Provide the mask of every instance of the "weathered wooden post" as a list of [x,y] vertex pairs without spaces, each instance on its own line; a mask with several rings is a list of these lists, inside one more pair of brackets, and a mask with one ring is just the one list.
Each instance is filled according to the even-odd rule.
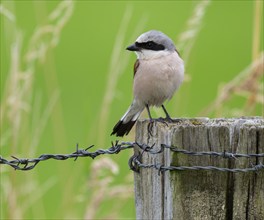
[[[170,171],[160,172],[156,169],[140,168],[139,173],[135,173],[135,193],[136,213],[137,219],[175,219],[179,220],[206,219],[235,219],[240,220],[249,219],[264,220],[264,170],[262,169],[257,172],[241,172],[237,173],[229,172],[222,172],[214,170],[196,170]],[[185,150],[197,152],[205,151],[241,153],[246,154],[252,153],[259,154],[264,153],[264,119],[259,117],[253,117],[251,118],[223,119],[211,119],[205,118],[183,119],[177,123],[166,124],[155,122],[152,128],[152,137],[148,132],[148,120],[140,121],[137,123],[136,142],[150,146],[154,145],[153,150],[159,150],[161,144],[171,145]],[[141,161],[144,164],[161,164],[167,166],[210,166],[230,168],[243,168],[252,167],[257,164],[264,164],[264,157],[236,158],[228,158],[212,156],[192,156],[176,153],[167,148],[162,153],[152,154],[144,151]],[[142,152],[142,149],[136,148],[134,153]]]

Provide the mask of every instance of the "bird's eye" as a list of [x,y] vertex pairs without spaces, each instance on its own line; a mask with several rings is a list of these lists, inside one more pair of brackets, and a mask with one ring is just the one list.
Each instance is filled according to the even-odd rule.
[[147,42],[147,44],[148,48],[154,47],[153,46],[153,42]]

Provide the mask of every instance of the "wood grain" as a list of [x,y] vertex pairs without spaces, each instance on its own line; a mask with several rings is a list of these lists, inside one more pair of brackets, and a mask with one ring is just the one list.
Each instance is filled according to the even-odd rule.
[[[196,219],[264,219],[264,174],[263,170],[257,173],[253,172],[249,173],[236,173],[213,171],[168,171],[161,173],[154,169],[140,169],[140,173],[135,173],[135,192],[136,214],[137,219],[178,219],[176,220]],[[259,117],[253,117],[251,118],[219,119],[198,118],[188,119],[182,119],[177,123],[172,123],[166,124],[158,122],[154,123],[152,129],[152,136],[148,132],[148,120],[138,121],[136,131],[136,142],[151,146],[155,144],[154,149],[160,149],[160,144],[165,144],[192,151],[208,151],[242,153],[264,153],[264,119]],[[210,156],[189,156],[177,153],[173,153],[168,148],[163,153],[157,154],[151,154],[144,152],[142,162],[146,164],[160,163],[169,166],[213,166],[231,168],[244,168],[264,162],[264,158],[246,158],[232,159]],[[135,152],[142,151],[136,148]]]

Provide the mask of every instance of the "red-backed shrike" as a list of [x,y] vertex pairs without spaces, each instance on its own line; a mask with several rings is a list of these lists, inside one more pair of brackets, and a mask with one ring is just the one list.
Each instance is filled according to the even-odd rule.
[[134,65],[134,80],[133,89],[134,99],[131,105],[127,111],[115,126],[111,135],[121,136],[121,137],[128,134],[146,106],[151,122],[153,120],[150,113],[149,107],[152,106],[162,107],[166,115],[166,120],[172,121],[172,120],[165,108],[163,104],[165,101],[171,99],[176,90],[178,89],[182,82],[184,77],[184,63],[178,53],[172,40],[162,32],[154,30],[151,30],[139,36],[134,44],[126,48],[127,50],[136,52],[137,59]]

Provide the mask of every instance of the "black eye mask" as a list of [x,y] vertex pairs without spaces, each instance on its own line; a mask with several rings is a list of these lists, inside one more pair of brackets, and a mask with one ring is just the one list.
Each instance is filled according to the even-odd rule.
[[139,48],[150,50],[158,51],[163,50],[166,48],[163,45],[155,43],[156,42],[151,41],[147,41],[147,42],[140,43],[136,42],[135,45]]

